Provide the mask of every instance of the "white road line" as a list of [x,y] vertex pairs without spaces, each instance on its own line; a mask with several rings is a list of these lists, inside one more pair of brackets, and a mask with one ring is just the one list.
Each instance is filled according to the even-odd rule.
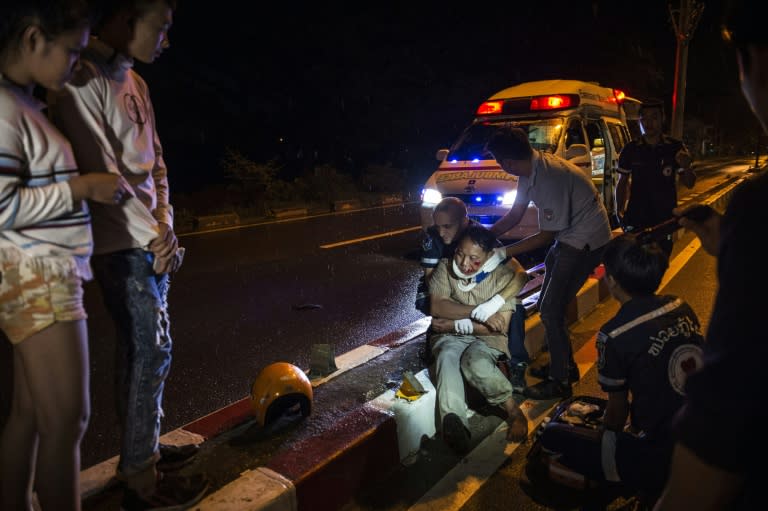
[[338,212],[320,213],[312,215],[264,221],[203,230],[178,234],[177,237],[187,237],[207,234],[241,229],[259,226],[287,223],[329,216],[333,216],[349,214],[380,209],[386,209],[396,207],[400,207],[415,203],[414,201],[395,204],[391,204]]
[[414,227],[406,228],[388,232],[364,237],[324,245],[320,245],[320,248],[325,249],[337,248],[338,247],[362,242],[380,238],[392,236],[421,229],[421,226],[416,226]]

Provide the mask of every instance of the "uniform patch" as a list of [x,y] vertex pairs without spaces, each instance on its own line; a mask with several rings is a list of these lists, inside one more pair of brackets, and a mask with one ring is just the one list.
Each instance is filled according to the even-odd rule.
[[700,346],[689,344],[685,344],[676,348],[670,356],[668,366],[668,374],[671,387],[680,395],[685,395],[684,391],[684,387],[687,376],[695,371],[702,366],[702,350]]
[[596,345],[598,353],[598,369],[603,369],[605,365],[605,353],[606,343],[609,338],[608,335],[602,332],[598,332],[596,341]]
[[433,240],[431,236],[427,235],[422,241],[422,249],[425,251],[430,251],[432,248],[433,244]]

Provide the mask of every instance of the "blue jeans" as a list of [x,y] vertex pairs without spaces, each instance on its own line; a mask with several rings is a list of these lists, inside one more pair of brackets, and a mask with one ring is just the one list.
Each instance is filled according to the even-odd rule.
[[92,257],[92,261],[96,277],[101,289],[105,304],[114,322],[117,332],[116,381],[117,412],[121,421],[122,439],[118,474],[128,476],[142,472],[153,466],[159,457],[158,447],[164,384],[170,370],[172,342],[169,331],[169,320],[167,310],[168,274],[156,275],[152,268],[154,254],[140,249],[131,249]]
[[568,305],[575,297],[591,273],[601,261],[604,247],[593,250],[575,248],[563,243],[556,242],[548,251],[545,260],[545,275],[538,301],[538,307],[543,325],[550,354],[550,377],[563,382],[568,381],[569,366],[575,365],[566,319]]
[[525,322],[526,312],[523,304],[517,304],[514,312],[511,318],[508,331],[508,349],[510,353],[510,362],[512,366],[522,362],[529,363],[530,359],[524,344],[525,338]]

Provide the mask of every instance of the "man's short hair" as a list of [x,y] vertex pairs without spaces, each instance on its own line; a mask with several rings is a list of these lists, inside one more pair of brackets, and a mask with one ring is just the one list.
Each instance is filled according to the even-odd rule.
[[533,151],[526,131],[518,127],[505,126],[498,129],[490,138],[486,144],[485,148],[486,152],[490,153],[497,161],[507,160],[527,160],[531,158]]
[[501,245],[495,235],[488,229],[479,224],[472,224],[460,234],[458,241],[459,243],[465,239],[471,239],[473,243],[477,244],[485,253],[487,253]]
[[642,102],[639,108],[639,113],[642,117],[644,111],[652,109],[656,109],[660,110],[663,117],[665,112],[664,103],[661,99],[652,98],[654,99],[649,99]]
[[163,3],[173,11],[177,11],[177,0],[91,0],[90,4],[95,20],[94,27],[94,33],[98,33],[98,30],[101,26],[109,21],[120,12],[125,11],[136,13],[140,15],[144,14],[158,3]]
[[461,199],[454,197],[445,197],[437,204],[432,215],[442,212],[448,213],[452,220],[456,221],[460,221],[467,217],[468,213],[466,205]]
[[641,243],[635,235],[628,233],[612,239],[607,245],[603,255],[603,262],[607,274],[612,276],[625,292],[633,296],[653,295],[658,288],[669,265],[668,257],[656,242],[648,243]]

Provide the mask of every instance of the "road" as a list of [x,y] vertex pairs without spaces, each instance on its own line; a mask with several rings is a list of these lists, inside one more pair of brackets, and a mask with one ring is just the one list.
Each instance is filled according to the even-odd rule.
[[[287,361],[308,369],[312,344],[332,344],[337,356],[423,317],[412,306],[419,273],[417,254],[419,231],[418,205],[414,203],[270,222],[180,236],[180,242],[187,250],[184,266],[173,278],[169,298],[174,357],[165,393],[163,431],[171,430],[247,396],[251,382],[260,369],[273,361]],[[99,287],[92,281],[85,286],[90,338],[92,413],[90,424],[82,444],[82,467],[88,467],[118,453],[117,419],[113,403],[113,375],[114,331],[102,305]],[[706,190],[743,171],[749,163],[744,160],[737,165],[701,166],[699,183],[693,193]],[[2,342],[3,369],[9,367],[10,348]],[[0,414],[1,418],[9,396],[4,392]],[[4,382],[9,380],[9,371],[2,370]]]

